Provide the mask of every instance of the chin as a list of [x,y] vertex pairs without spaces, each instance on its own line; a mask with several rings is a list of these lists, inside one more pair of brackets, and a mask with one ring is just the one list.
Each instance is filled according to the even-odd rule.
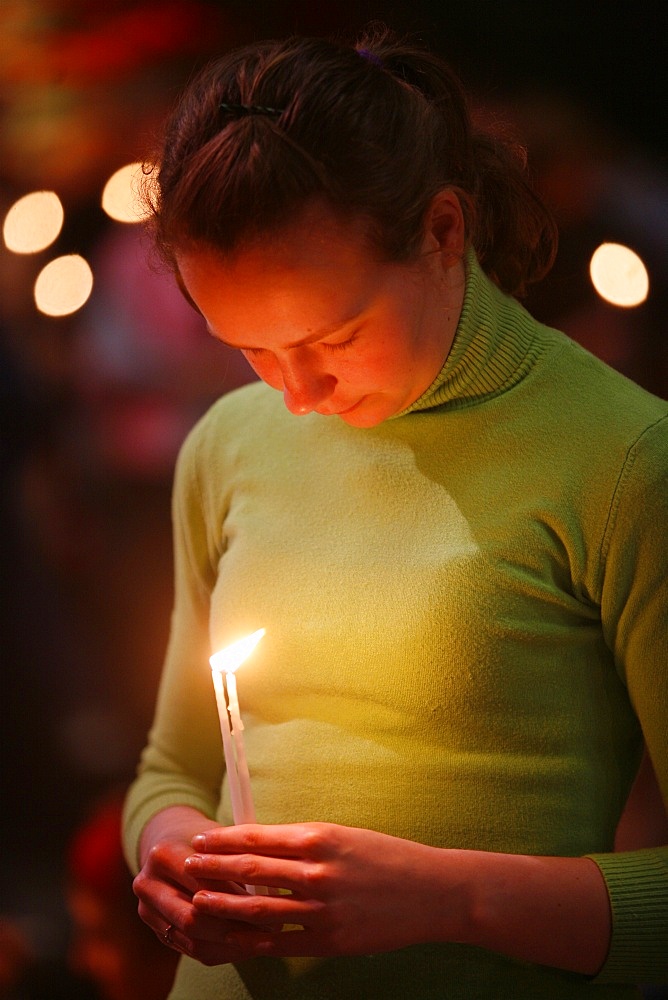
[[339,414],[338,418],[346,423],[350,426],[360,428],[372,428],[384,422],[391,414],[382,413],[376,410],[367,411],[355,409],[349,413]]

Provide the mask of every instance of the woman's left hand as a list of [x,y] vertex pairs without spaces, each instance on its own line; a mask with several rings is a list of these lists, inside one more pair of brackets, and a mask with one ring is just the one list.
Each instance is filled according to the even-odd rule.
[[[388,951],[419,942],[456,939],[457,914],[463,912],[465,886],[452,853],[451,873],[444,893],[443,864],[450,852],[367,830],[322,823],[277,826],[242,826],[211,829],[194,838],[193,845],[198,852],[186,860],[187,873],[203,886],[192,898],[195,913],[221,919],[221,961],[240,960],[255,956],[322,956],[367,954]],[[215,891],[215,883],[229,881],[281,890],[275,895],[237,895]],[[214,946],[209,938],[208,951],[210,965]],[[243,922],[230,932],[230,920]],[[433,877],[440,867],[441,879]],[[266,929],[287,926],[283,931]]]

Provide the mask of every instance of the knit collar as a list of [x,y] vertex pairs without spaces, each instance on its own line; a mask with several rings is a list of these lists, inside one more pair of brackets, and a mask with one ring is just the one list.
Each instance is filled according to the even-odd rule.
[[443,366],[433,383],[415,402],[395,416],[446,405],[450,408],[466,406],[498,394],[519,381],[532,366],[540,349],[536,322],[517,301],[501,292],[487,277],[478,263],[473,251],[469,251],[465,259],[466,285],[462,311],[452,346]]

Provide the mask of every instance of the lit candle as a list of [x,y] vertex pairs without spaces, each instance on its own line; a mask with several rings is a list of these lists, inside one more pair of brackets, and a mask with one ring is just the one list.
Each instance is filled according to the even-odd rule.
[[237,771],[239,784],[240,814],[243,818],[234,822],[255,823],[256,818],[250,782],[250,778],[243,737],[243,724],[240,713],[237,691],[236,674],[230,670],[226,675],[229,714],[232,726],[231,735],[236,758]]
[[222,671],[212,668],[212,675],[220,723],[232,809],[235,824],[242,821],[241,795],[233,748]]
[[[243,736],[243,725],[239,707],[235,671],[248,657],[265,633],[263,628],[234,643],[211,656],[210,661],[220,723],[233,814],[234,824],[254,823],[256,819]],[[227,702],[225,696],[223,672],[227,688]]]

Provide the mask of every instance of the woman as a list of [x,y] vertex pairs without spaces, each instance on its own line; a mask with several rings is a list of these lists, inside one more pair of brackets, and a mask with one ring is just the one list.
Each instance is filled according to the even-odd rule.
[[[501,143],[473,132],[459,82],[439,60],[380,34],[353,49],[321,40],[295,39],[250,47],[212,64],[189,88],[167,127],[155,198],[157,244],[215,338],[243,351],[262,381],[222,398],[193,430],[179,457],[174,494],[176,592],[171,634],[155,722],[126,810],[126,841],[142,918],[183,956],[171,998],[410,998],[633,997],[636,983],[662,980],[668,953],[668,850],[649,848],[613,854],[614,834],[645,745],[665,795],[668,783],[665,623],[666,406],[527,314],[516,299],[549,268],[556,243],[551,219],[527,186],[521,161]],[[233,827],[208,659],[210,653],[263,626],[267,635],[238,680],[259,825]],[[240,886],[273,886],[273,895],[253,895]]]

